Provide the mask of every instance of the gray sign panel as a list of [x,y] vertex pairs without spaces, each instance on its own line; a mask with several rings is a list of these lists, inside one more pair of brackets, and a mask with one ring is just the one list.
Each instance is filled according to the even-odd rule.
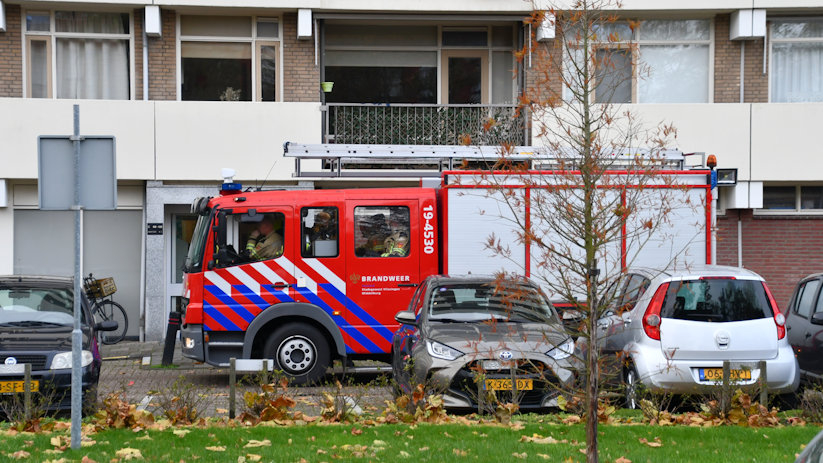
[[[100,136],[86,136],[80,143],[80,163],[79,167],[80,205],[86,210],[116,210],[116,185],[115,142],[114,137]],[[70,210],[75,201],[74,150],[73,141],[67,136],[39,136],[38,141],[39,171],[38,184],[40,210]]]

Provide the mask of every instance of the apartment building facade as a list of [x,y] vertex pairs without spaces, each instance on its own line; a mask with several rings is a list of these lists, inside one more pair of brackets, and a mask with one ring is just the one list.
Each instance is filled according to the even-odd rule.
[[[84,213],[84,271],[116,278],[119,290],[115,298],[129,309],[131,337],[161,339],[169,312],[180,302],[183,260],[194,221],[188,206],[194,197],[216,195],[221,167],[236,169],[236,179],[247,185],[296,189],[417,185],[417,179],[381,171],[366,179],[295,176],[295,162],[283,153],[283,142],[458,145],[460,134],[475,131],[474,143],[536,145],[544,142],[528,133],[529,120],[515,114],[513,102],[535,79],[535,66],[528,55],[519,63],[514,54],[531,32],[523,20],[531,11],[530,3],[517,0],[457,0],[446,2],[333,1],[167,0],[147,4],[123,1],[89,2],[0,0],[0,235],[9,245],[0,250],[0,273],[73,273],[72,213],[38,210],[38,136],[72,134],[72,105],[79,105],[80,134],[116,137],[117,210]],[[625,0],[621,18],[642,21],[635,31],[618,23],[637,45],[619,63],[631,74],[641,62],[653,69],[649,77],[636,77],[614,96],[648,123],[669,122],[679,129],[675,148],[717,154],[720,167],[737,169],[737,184],[720,189],[717,262],[757,270],[770,281],[780,304],[785,305],[796,279],[823,267],[814,250],[823,239],[823,162],[817,159],[816,127],[823,105],[823,0],[691,2]],[[485,137],[478,128],[492,114],[504,129]],[[430,127],[450,124],[453,131],[432,131]],[[550,36],[537,46],[552,46]],[[314,170],[329,170],[319,160]]]

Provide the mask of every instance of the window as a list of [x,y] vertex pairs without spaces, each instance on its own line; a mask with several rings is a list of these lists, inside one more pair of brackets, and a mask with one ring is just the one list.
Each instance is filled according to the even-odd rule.
[[240,16],[202,16],[184,15],[180,17],[181,89],[181,99],[203,101],[276,101],[280,100],[279,81],[279,47],[280,33],[279,20],[271,18],[255,18]]
[[326,101],[336,103],[403,103],[426,104],[442,103],[465,104],[488,103],[504,104],[513,102],[514,35],[512,26],[470,27],[442,27],[427,24],[407,25],[372,25],[330,22],[324,26],[324,80],[334,82],[334,90],[326,95]]
[[[283,255],[285,247],[285,214],[280,212],[263,212],[256,210],[250,210],[246,212],[227,214],[227,221],[225,241],[226,245],[222,253],[218,251],[216,258],[218,267],[227,267],[278,258]],[[197,234],[201,224],[207,224],[209,218],[201,217],[195,230]],[[187,264],[193,261],[190,252]]]
[[285,217],[283,213],[255,213],[254,215],[248,214],[243,214],[239,228],[241,241],[244,245],[241,253],[249,261],[261,261],[281,257],[284,251],[285,237]]
[[794,310],[795,313],[808,319],[812,313],[813,308],[817,291],[820,285],[820,280],[815,279],[807,282],[799,289],[796,304]]
[[301,212],[302,234],[302,241],[303,245],[301,251],[302,257],[336,257],[338,254],[338,245],[339,227],[338,212],[337,208],[331,207],[322,207],[320,208],[303,208]]
[[776,19],[771,22],[771,75],[770,92],[772,102],[823,102],[823,74],[821,74],[821,62],[823,58],[823,17],[814,19]]
[[[593,49],[598,67],[594,70],[596,103],[694,103],[709,102],[709,92],[711,69],[711,22],[707,20],[647,20],[633,31],[626,23],[607,24],[599,28],[598,35],[618,37],[615,42],[597,44]],[[573,53],[575,62],[567,61],[564,71],[567,79],[571,77],[574,68],[581,66],[582,52]],[[572,96],[570,89],[564,88],[564,98],[571,102]]]
[[801,185],[799,186],[764,186],[763,191],[763,209],[769,213],[778,212],[818,212],[823,211],[823,187],[819,186],[811,186]]
[[396,258],[408,256],[410,251],[410,235],[409,208],[405,206],[359,206],[354,208],[354,222],[355,256],[360,257],[373,257]]
[[130,63],[131,35],[131,19],[129,13],[110,13],[63,11],[47,12],[25,12],[26,96],[33,98],[107,99],[129,99],[131,94]]

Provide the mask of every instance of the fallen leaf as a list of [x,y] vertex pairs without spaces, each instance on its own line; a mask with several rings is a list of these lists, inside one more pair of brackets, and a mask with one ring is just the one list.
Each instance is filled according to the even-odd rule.
[[531,436],[521,436],[520,442],[529,442],[539,444],[549,444],[566,443],[566,441],[561,441],[557,440],[551,436],[544,437],[536,433]]
[[81,463],[97,463],[96,461],[84,455],[82,459],[81,458]]
[[191,431],[187,429],[176,429],[172,431],[174,435],[175,435],[182,438],[183,437],[184,437]]
[[129,448],[124,448],[116,451],[115,454],[116,456],[124,460],[143,459],[143,457],[139,449]]
[[632,461],[624,457],[618,457],[620,458],[616,459],[614,463],[632,463]]
[[454,455],[464,457],[468,455],[468,452],[464,450],[457,449],[453,449],[453,453]]
[[361,435],[363,431],[361,430],[363,429],[356,428],[352,428],[351,430],[351,434],[354,435]]
[[225,446],[208,446],[210,447],[205,447],[206,450],[217,452],[223,452],[227,449],[226,448]]
[[29,458],[30,454],[29,452],[23,450],[19,450],[11,454],[11,458],[16,459],[24,459]]
[[642,444],[644,444],[650,447],[656,448],[662,446],[662,444],[659,440],[659,438],[655,438],[655,441],[648,441],[648,440],[644,438],[640,438],[639,441]]
[[226,409],[220,408],[216,408],[216,413],[220,414],[224,414],[228,413],[228,410]]
[[537,456],[545,460],[548,460],[552,458],[550,455],[538,453]]
[[400,457],[405,458],[409,458],[410,456],[410,454],[408,452],[404,451],[400,451],[399,454]]
[[271,442],[269,439],[265,439],[261,441],[259,440],[249,440],[247,444],[243,446],[246,448],[263,447],[267,447],[271,446]]
[[520,453],[515,453],[517,452],[513,453],[512,452],[512,456],[518,459],[526,459],[528,456],[526,452]]
[[262,460],[262,456],[261,455],[253,454],[247,454],[246,457],[248,462],[258,462]]

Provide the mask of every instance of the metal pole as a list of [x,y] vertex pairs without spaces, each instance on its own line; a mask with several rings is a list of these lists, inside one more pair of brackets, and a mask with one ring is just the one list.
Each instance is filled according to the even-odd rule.
[[24,363],[24,414],[26,422],[32,418],[32,408],[31,395],[32,391],[31,372],[31,363]]
[[232,357],[230,360],[230,371],[229,386],[230,390],[229,395],[229,419],[235,419],[236,399],[236,358]]
[[79,105],[75,104],[73,108],[74,129],[72,139],[74,151],[74,204],[72,208],[75,212],[75,244],[74,281],[74,322],[72,334],[72,368],[71,391],[71,448],[76,450],[81,448],[82,375],[81,362],[82,333],[81,328],[81,290],[82,272],[81,268],[82,224],[82,207],[80,203],[80,148],[81,138],[79,134]]

